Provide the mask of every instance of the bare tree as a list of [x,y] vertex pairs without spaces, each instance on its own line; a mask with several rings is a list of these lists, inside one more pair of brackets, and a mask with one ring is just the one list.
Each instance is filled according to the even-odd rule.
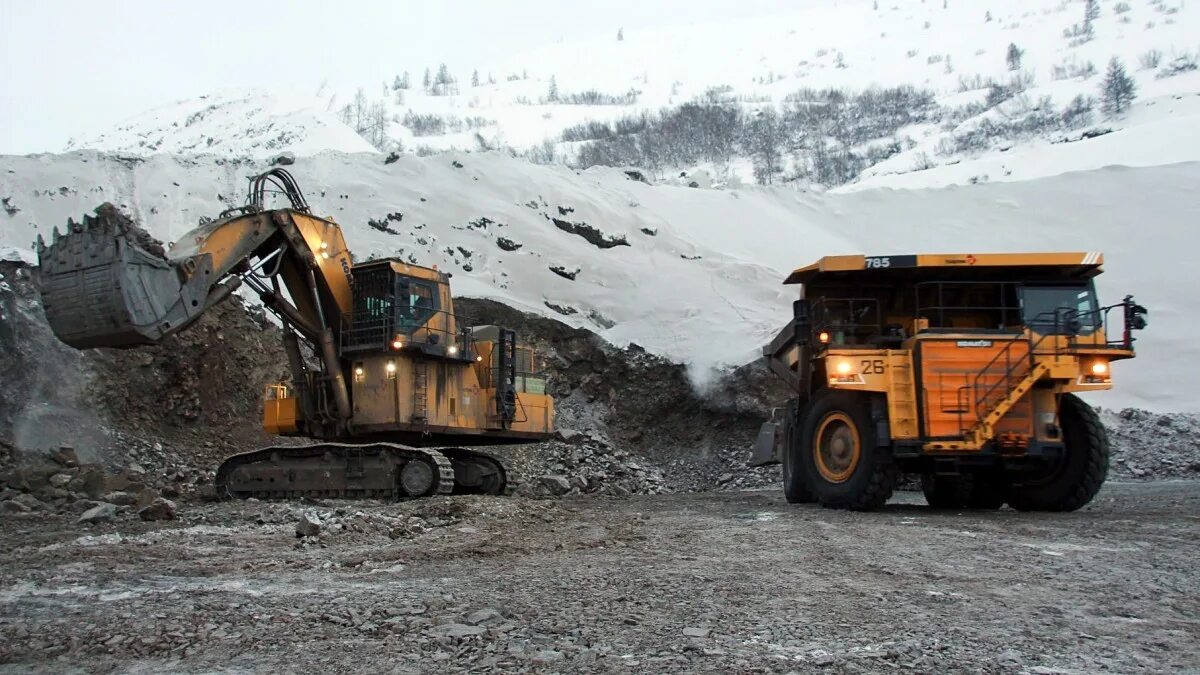
[[1022,59],[1024,52],[1014,43],[1010,43],[1007,51],[1006,60],[1009,71],[1019,71],[1021,68]]
[[439,67],[433,83],[433,93],[436,95],[449,95],[458,93],[456,83],[454,79],[451,75],[446,64],[442,63]]
[[767,108],[755,114],[751,120],[746,137],[746,147],[753,160],[755,180],[761,184],[770,184],[782,170],[782,126],[774,108]]

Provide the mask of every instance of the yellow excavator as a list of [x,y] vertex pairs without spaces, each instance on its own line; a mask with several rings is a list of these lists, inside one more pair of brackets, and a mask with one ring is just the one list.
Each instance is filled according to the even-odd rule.
[[[501,461],[472,447],[547,440],[554,428],[554,408],[537,354],[509,329],[493,326],[468,327],[456,318],[447,273],[390,258],[354,264],[338,223],[313,214],[292,175],[278,168],[251,178],[247,205],[230,209],[179,238],[164,252],[147,235],[113,218],[87,217],[47,243],[38,236],[39,280],[47,320],[60,341],[76,348],[128,348],[159,343],[244,286],[252,290],[281,323],[290,379],[266,388],[262,423],[267,433],[313,439],[310,445],[270,447],[229,457],[217,470],[215,484],[222,497],[293,498],[297,497],[410,498],[453,493],[502,494],[514,485]],[[271,193],[288,199],[290,208],[268,209],[264,204]]]

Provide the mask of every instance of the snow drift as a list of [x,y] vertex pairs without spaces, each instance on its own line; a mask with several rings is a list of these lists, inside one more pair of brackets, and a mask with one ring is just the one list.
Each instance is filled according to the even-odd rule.
[[[326,152],[299,160],[292,168],[315,211],[339,220],[356,257],[397,256],[452,271],[457,294],[490,298],[594,330],[618,345],[634,342],[673,361],[688,363],[701,378],[713,368],[747,362],[787,319],[795,290],[780,283],[789,270],[827,254],[1068,250],[1104,250],[1109,271],[1098,280],[1102,300],[1112,303],[1131,292],[1151,310],[1151,327],[1139,340],[1140,359],[1116,368],[1117,390],[1094,397],[1098,404],[1172,411],[1200,411],[1194,387],[1179,374],[1200,362],[1189,306],[1196,306],[1200,291],[1191,280],[1197,256],[1190,223],[1200,208],[1200,163],[1141,168],[1111,168],[1027,182],[916,190],[878,189],[836,194],[762,188],[721,191],[644,184],[615,169],[572,170],[530,164],[498,153],[405,157],[388,164],[381,155]],[[261,162],[207,156],[188,158],[160,155],[138,160],[89,151],[68,154],[0,157],[0,245],[27,250],[35,236],[112,200],[159,238],[172,241],[205,217],[243,201],[245,178],[266,168]]]

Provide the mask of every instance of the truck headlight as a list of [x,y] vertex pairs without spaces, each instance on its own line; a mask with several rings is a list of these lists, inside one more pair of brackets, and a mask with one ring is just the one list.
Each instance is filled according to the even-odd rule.
[[836,372],[840,375],[849,375],[852,370],[852,366],[850,362],[845,360],[837,362],[835,368]]
[[1097,360],[1092,363],[1090,369],[1092,375],[1102,377],[1108,374],[1109,369],[1108,362]]

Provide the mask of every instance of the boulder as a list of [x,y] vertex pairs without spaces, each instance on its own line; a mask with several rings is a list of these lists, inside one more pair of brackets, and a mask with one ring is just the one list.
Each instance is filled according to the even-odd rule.
[[462,638],[481,635],[487,632],[487,629],[481,626],[474,626],[457,623],[449,623],[434,627],[431,631],[435,636],[457,638]]
[[137,496],[121,491],[108,492],[102,496],[102,501],[114,504],[120,506],[131,506],[137,503]]
[[[139,510],[148,506],[161,497],[158,492],[148,488],[142,487],[136,491],[136,501],[135,506]],[[129,492],[133,492],[132,488]]]
[[161,497],[157,497],[147,505],[141,508],[137,512],[138,516],[144,521],[174,520],[176,516],[176,504],[172,501]]
[[73,468],[79,466],[78,454],[74,448],[69,446],[61,446],[51,457],[64,467]]
[[116,517],[117,509],[116,505],[109,503],[100,503],[81,514],[77,521],[79,523],[87,523],[91,524],[110,521]]
[[476,625],[494,622],[503,618],[500,612],[492,608],[484,608],[476,611],[467,616],[465,620],[467,624]]
[[0,512],[5,513],[28,513],[31,509],[27,506],[17,501],[11,500],[8,501],[0,502]]
[[570,482],[566,477],[559,475],[543,475],[538,479],[543,488],[553,495],[563,495],[570,491],[572,486]]
[[315,514],[311,512],[305,512],[295,526],[296,537],[304,537],[315,536],[320,533],[322,525],[320,518]]
[[90,465],[81,468],[79,472],[70,483],[70,488],[76,492],[82,493],[93,499],[98,499],[108,492],[121,489],[120,487],[113,487],[109,485],[108,477],[100,466]]
[[24,493],[11,498],[13,499],[10,501],[16,502],[24,506],[29,510],[42,510],[47,508],[47,505],[32,494]]
[[49,483],[56,488],[63,488],[71,482],[73,477],[67,473],[57,473],[49,477]]

